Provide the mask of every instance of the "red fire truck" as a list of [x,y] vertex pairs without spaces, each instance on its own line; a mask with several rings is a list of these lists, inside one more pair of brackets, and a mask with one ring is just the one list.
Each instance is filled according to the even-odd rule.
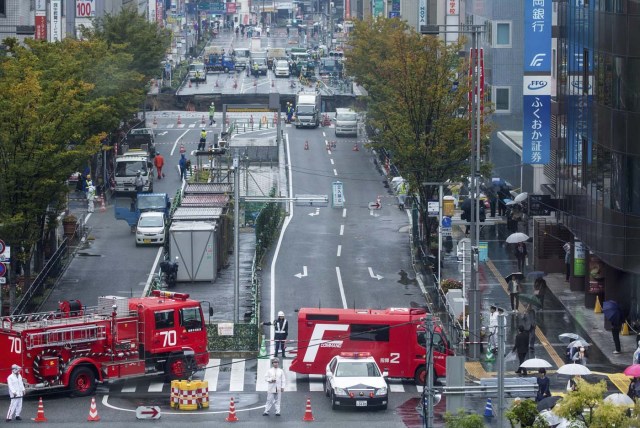
[[[292,361],[291,370],[298,373],[324,375],[326,367],[331,358],[343,352],[368,352],[374,357],[382,370],[388,370],[390,378],[413,378],[417,384],[424,384],[426,376],[425,364],[426,348],[424,321],[426,310],[417,308],[390,308],[382,310],[358,309],[301,308],[298,314],[298,349],[296,358]],[[435,376],[443,378],[446,374],[446,357],[454,353],[441,327],[437,326],[433,337]]]
[[2,317],[0,329],[0,381],[4,382],[10,373],[12,364],[19,364],[23,369],[23,376],[28,389],[69,388],[74,395],[83,396],[92,394],[98,383],[111,379],[136,377],[154,373],[162,373],[170,379],[185,379],[194,371],[206,367],[209,360],[207,348],[207,333],[200,302],[188,299],[188,294],[154,290],[151,297],[129,298],[110,296],[99,298],[98,307],[85,308],[77,300],[60,303],[60,311]]

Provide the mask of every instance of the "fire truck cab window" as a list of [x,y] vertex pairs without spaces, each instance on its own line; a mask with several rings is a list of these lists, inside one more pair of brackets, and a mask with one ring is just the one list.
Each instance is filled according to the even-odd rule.
[[426,333],[423,331],[417,331],[417,341],[420,347],[426,348]]
[[202,329],[202,321],[201,314],[199,308],[193,307],[195,308],[187,308],[181,309],[180,314],[180,325],[188,329]]
[[161,329],[172,328],[175,326],[174,317],[174,313],[172,309],[168,311],[161,311],[155,312],[155,326],[156,330]]
[[350,340],[355,341],[370,341],[389,342],[389,325],[369,324],[351,324],[350,333]]
[[434,333],[433,338],[433,343],[434,351],[441,353],[445,353],[446,351],[445,347],[445,343],[442,337],[439,333]]

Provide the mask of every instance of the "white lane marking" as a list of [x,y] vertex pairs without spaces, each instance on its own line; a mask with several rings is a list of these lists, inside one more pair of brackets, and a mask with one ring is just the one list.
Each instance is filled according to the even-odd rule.
[[340,231],[339,235],[342,236],[344,235],[344,225],[341,225],[340,227]]
[[422,393],[424,388],[422,385],[416,385],[417,391],[418,393]]
[[[275,282],[276,274],[275,270],[280,249],[287,228],[294,214],[294,206],[293,201],[289,201],[289,210],[290,215],[286,217],[282,227],[272,262],[270,272],[270,290],[271,294],[270,299],[270,319],[275,319]],[[289,185],[288,194],[293,195],[292,173],[289,142],[288,134],[285,134],[285,142],[287,150],[287,157],[288,173],[290,178]],[[274,338],[274,326],[270,326],[270,337]],[[269,348],[271,350],[272,345],[270,341]]]
[[295,372],[290,371],[291,363],[292,365],[292,360],[288,359],[283,359],[283,369],[286,376],[286,380],[285,391],[297,391],[296,374]]
[[269,358],[265,359],[258,359],[257,373],[256,386],[256,391],[262,392],[267,391],[268,387],[265,377],[266,373],[270,366],[270,359]]
[[332,157],[330,160],[331,165],[334,165],[334,161]]
[[184,135],[186,135],[189,131],[190,130],[186,130],[178,137],[174,143],[174,144],[171,151],[171,156],[173,156],[178,145],[178,144]]
[[347,214],[347,210],[348,209],[344,208],[343,209],[342,217],[345,218]]
[[243,391],[244,387],[245,361],[244,359],[233,359],[232,362],[230,380],[230,386],[229,391]]
[[154,382],[150,384],[148,388],[148,392],[162,392],[164,386],[164,382]]
[[[228,410],[224,410],[222,411],[209,411],[187,412],[189,413],[181,412],[176,412],[162,411],[162,414],[179,415],[191,417],[193,415],[199,415],[222,414],[228,414]],[[107,394],[102,397],[102,404],[106,407],[116,410],[127,412],[135,413],[137,409],[129,409],[118,407],[108,403],[109,395]],[[262,411],[266,407],[263,405],[261,406],[243,409],[236,408],[235,412],[245,412],[249,411],[258,410]]]
[[336,169],[334,169],[333,172],[334,172],[334,176],[337,176],[338,174]]
[[161,256],[163,253],[163,249],[161,246],[158,250],[156,258],[147,279],[141,298],[147,295],[155,272]]
[[132,384],[124,385],[121,391],[123,393],[132,393],[136,391],[136,384],[134,383]]
[[405,392],[405,389],[403,384],[401,383],[393,383],[389,382],[389,388],[391,392]]
[[346,299],[343,285],[341,277],[340,268],[336,266],[336,271],[340,293],[343,305],[343,308],[346,309],[348,308],[346,301]]
[[323,131],[322,133],[323,137],[326,137],[326,133]]
[[324,390],[324,386],[323,379],[322,375],[309,375],[309,388],[310,392],[317,392],[322,391]]
[[210,359],[209,365],[205,370],[204,376],[204,380],[208,382],[208,391],[217,391],[217,386],[219,374],[220,365],[221,359]]
[[341,247],[343,246],[339,245],[338,244],[337,253],[337,257],[340,257],[341,255]]

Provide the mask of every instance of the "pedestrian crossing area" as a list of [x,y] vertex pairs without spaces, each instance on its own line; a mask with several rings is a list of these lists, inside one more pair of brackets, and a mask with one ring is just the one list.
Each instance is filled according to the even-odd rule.
[[[270,359],[211,359],[206,369],[195,374],[194,378],[208,381],[208,392],[266,392],[268,387],[265,376],[270,366]],[[160,377],[153,378],[142,378],[111,382],[108,387],[110,393],[131,394],[160,393],[170,393],[170,385]],[[284,359],[282,368],[285,372],[287,382],[285,390],[292,392],[298,391],[305,392],[324,392],[323,376],[319,375],[301,375],[290,371],[292,359]],[[422,393],[422,387],[414,384],[412,380],[388,379],[390,393]]]

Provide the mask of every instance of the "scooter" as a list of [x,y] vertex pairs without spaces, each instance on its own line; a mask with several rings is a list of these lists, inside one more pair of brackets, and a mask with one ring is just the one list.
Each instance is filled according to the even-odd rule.
[[165,284],[167,288],[171,288],[175,287],[177,280],[177,274],[179,265],[178,262],[179,258],[177,256],[174,262],[172,260],[166,259],[160,263],[161,277],[161,283]]

